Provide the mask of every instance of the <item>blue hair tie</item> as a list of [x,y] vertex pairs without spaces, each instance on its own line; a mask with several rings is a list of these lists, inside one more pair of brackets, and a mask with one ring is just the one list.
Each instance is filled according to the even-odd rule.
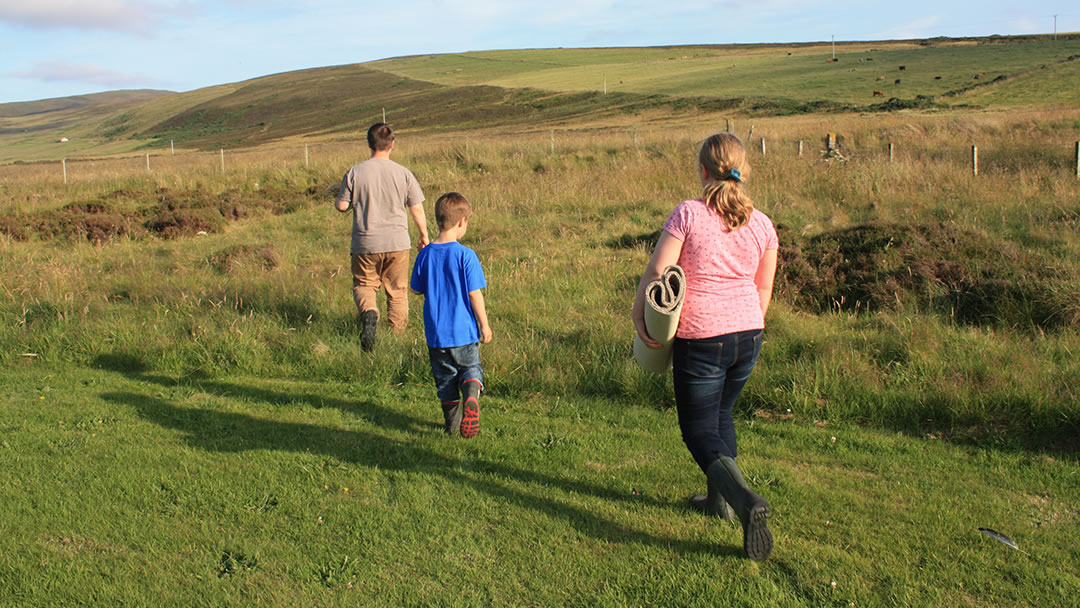
[[733,168],[729,170],[725,179],[732,179],[738,182],[742,182],[741,173],[737,168]]

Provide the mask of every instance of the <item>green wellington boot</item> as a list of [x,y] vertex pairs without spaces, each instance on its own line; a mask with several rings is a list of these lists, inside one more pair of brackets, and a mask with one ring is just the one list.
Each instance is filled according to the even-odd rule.
[[442,409],[444,416],[444,430],[447,435],[451,436],[455,436],[459,433],[462,419],[462,410],[460,401],[449,404],[442,404]]
[[736,520],[736,516],[730,505],[726,502],[721,494],[712,483],[707,483],[707,495],[695,494],[689,498],[690,507],[709,516],[716,516],[726,521]]
[[762,561],[768,557],[772,549],[773,539],[767,525],[769,510],[768,502],[749,488],[737,466],[734,459],[721,455],[707,470],[707,476],[710,484],[716,487],[731,506],[742,524],[743,530],[744,551],[752,561]]

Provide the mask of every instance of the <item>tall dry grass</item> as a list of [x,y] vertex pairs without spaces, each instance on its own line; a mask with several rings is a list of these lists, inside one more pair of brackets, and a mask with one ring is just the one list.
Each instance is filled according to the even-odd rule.
[[[0,215],[23,219],[76,201],[106,198],[131,208],[154,204],[163,189],[180,198],[196,192],[253,200],[289,198],[288,212],[260,214],[227,224],[221,233],[170,240],[131,236],[103,244],[0,237],[0,360],[6,365],[54,361],[91,364],[118,357],[139,366],[190,374],[248,373],[382,383],[429,383],[416,299],[412,327],[404,336],[384,336],[374,358],[360,354],[349,287],[347,218],[331,210],[340,174],[367,155],[361,141],[295,142],[227,154],[224,174],[217,153],[152,157],[149,173],[144,158],[105,159],[69,166],[69,185],[56,177],[56,164],[1,166]],[[414,170],[430,201],[446,190],[463,191],[478,211],[465,242],[478,251],[489,278],[488,298],[496,339],[483,354],[492,391],[569,398],[578,395],[671,405],[669,380],[638,371],[629,357],[629,306],[634,287],[665,217],[679,201],[699,194],[693,164],[699,141],[726,124],[722,116],[692,124],[647,124],[521,132],[401,133],[394,158]],[[1077,315],[1067,304],[1080,288],[1079,186],[1070,161],[1079,132],[1076,111],[1022,113],[803,117],[736,120],[735,131],[743,137],[752,125],[750,194],[791,244],[859,225],[929,226],[983,243],[1000,243],[1001,256],[978,259],[988,272],[1012,276],[1036,263],[1057,273],[1036,286],[1060,291],[1063,315]],[[767,415],[868,420],[877,424],[976,437],[1036,441],[1078,428],[1077,365],[1067,354],[1080,347],[1074,319],[1047,329],[992,319],[968,322],[914,299],[894,309],[850,309],[850,301],[825,310],[806,310],[781,277],[760,369],[747,391],[744,408]],[[842,134],[844,161],[823,161],[820,142],[826,131]],[[980,146],[980,176],[970,175],[971,144]]]

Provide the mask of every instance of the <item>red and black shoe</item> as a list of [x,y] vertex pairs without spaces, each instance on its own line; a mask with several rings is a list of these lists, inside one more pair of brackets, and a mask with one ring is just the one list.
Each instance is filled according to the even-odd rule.
[[463,412],[460,425],[460,433],[463,438],[472,438],[478,433],[479,425],[480,408],[478,399],[482,391],[482,387],[480,381],[475,379],[465,380],[462,386],[463,402]]

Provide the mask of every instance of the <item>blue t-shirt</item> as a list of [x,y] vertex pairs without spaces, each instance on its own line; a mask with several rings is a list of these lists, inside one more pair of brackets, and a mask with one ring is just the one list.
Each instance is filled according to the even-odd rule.
[[432,243],[424,247],[417,255],[409,287],[425,296],[423,310],[426,341],[429,347],[448,348],[472,344],[479,341],[479,331],[468,293],[487,287],[482,267],[474,251],[456,242],[446,243]]

